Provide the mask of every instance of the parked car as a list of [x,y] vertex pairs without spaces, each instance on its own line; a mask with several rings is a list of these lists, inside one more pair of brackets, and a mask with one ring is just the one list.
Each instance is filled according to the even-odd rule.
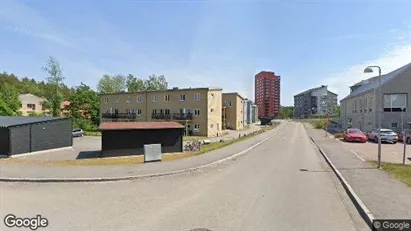
[[348,142],[359,142],[363,143],[367,142],[367,136],[359,129],[354,128],[350,128],[349,130],[348,128],[346,132],[344,132],[343,139]]
[[73,129],[72,132],[72,137],[80,137],[84,136],[84,133],[82,129]]
[[402,131],[402,132],[398,134],[398,141],[404,142],[404,140],[407,144],[411,144],[411,129],[404,129],[404,131]]
[[[389,129],[383,129],[382,127],[381,132],[381,142],[388,142],[393,144],[397,143],[398,139],[398,135],[393,130]],[[378,135],[379,129],[375,129],[368,134],[368,139],[371,140],[372,140],[377,143],[378,141]]]

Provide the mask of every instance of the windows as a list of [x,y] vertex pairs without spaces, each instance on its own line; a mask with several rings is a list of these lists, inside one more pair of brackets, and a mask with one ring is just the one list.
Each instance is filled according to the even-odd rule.
[[232,102],[230,101],[228,101],[229,107],[233,106],[232,105]]
[[108,97],[105,97],[104,99],[104,103],[108,103]]
[[115,97],[114,98],[114,103],[118,103],[118,99],[119,101],[118,96],[117,96]]
[[170,114],[170,109],[165,109],[165,114]]
[[214,99],[215,95],[216,94],[212,93],[210,95],[211,99]]
[[211,113],[214,112],[214,108],[211,108],[210,111]]
[[199,101],[200,99],[200,93],[195,93],[194,95],[194,99],[195,101]]
[[384,112],[400,112],[403,110],[407,111],[406,110],[407,101],[406,103],[407,94],[384,94],[383,108]]
[[137,100],[136,98],[137,102],[137,103],[141,103],[142,101],[142,96],[141,95],[137,96]]
[[156,95],[152,96],[152,102],[156,102],[157,100],[156,96],[154,96]]
[[194,132],[200,132],[200,125],[199,124],[195,124],[194,127]]
[[199,116],[200,114],[200,109],[194,109],[194,114],[195,116]]
[[185,94],[181,94],[179,98],[180,101],[185,101],[186,97]]
[[105,108],[107,109],[104,109],[104,113],[109,113],[109,109]]
[[214,124],[210,124],[210,128],[213,128],[214,126]]
[[164,100],[165,102],[169,102],[170,100],[170,94],[169,96],[168,94],[164,96]]
[[136,109],[136,112],[137,116],[141,116],[142,112],[142,110],[140,109]]
[[36,110],[36,108],[35,104],[27,104],[27,108],[29,109]]
[[153,109],[152,112],[152,114],[156,114],[157,113],[157,109]]
[[127,104],[131,103],[130,102],[130,96],[127,96],[126,101]]
[[398,123],[392,123],[391,126],[393,128],[397,128],[398,127]]

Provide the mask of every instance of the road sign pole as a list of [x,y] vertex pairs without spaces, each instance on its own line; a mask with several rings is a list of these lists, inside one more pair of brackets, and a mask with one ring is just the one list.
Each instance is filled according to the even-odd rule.
[[403,117],[405,113],[405,109],[402,109],[401,115],[403,116],[401,116],[402,120],[402,127],[403,139],[402,137],[403,141],[403,165],[405,165],[406,155],[406,147],[407,143],[406,140],[407,142],[405,131],[404,133],[404,129],[403,122],[404,124]]

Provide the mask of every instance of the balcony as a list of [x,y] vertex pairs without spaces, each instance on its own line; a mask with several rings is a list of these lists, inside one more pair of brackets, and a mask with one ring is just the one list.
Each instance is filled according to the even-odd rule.
[[136,119],[136,113],[102,113],[102,118],[105,119],[127,119],[131,120]]
[[173,117],[172,115],[173,120],[192,120],[193,116],[193,114],[191,113],[173,113]]
[[171,118],[171,114],[157,113],[153,113],[152,115],[152,119],[155,120],[170,120]]

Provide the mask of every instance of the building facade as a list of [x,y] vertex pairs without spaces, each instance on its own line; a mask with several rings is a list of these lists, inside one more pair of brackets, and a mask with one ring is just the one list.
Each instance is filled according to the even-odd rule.
[[223,106],[223,115],[224,127],[228,129],[232,129],[237,130],[242,129],[244,126],[244,98],[239,94],[235,92],[233,93],[224,93],[222,94]]
[[222,89],[200,88],[195,88],[181,89],[175,88],[170,90],[135,92],[126,92],[103,94],[100,97],[100,118],[102,122],[119,121],[176,121],[185,126],[184,131],[185,135],[189,135],[208,136],[208,137],[217,136],[222,133]]
[[335,106],[338,105],[338,98],[337,100],[338,95],[330,91],[328,91],[327,86],[323,85],[322,86],[315,88],[310,89],[300,93],[294,96],[294,117],[299,118],[307,118],[314,115],[328,115],[326,114],[333,115]]
[[250,124],[255,123],[252,120],[252,112],[253,102],[250,100],[246,100],[247,107],[246,108],[246,124]]
[[256,123],[258,120],[258,106],[255,104],[253,104],[252,107],[251,117],[251,121],[252,123]]
[[31,113],[47,113],[48,111],[43,108],[43,104],[46,100],[45,99],[32,94],[20,94],[19,96],[19,100],[21,104],[20,112],[21,112],[23,116],[27,116]]
[[378,121],[381,113],[381,120],[382,128],[392,129],[398,132],[407,128],[411,128],[411,114],[410,110],[411,104],[411,63],[396,70],[381,76],[381,94],[379,90],[379,82],[378,77],[373,77],[355,84],[351,87],[351,93],[346,97],[340,101],[341,109],[341,120],[344,128],[358,128],[364,131],[370,131],[378,127]]
[[274,72],[263,71],[255,75],[255,101],[259,108],[258,113],[258,117],[271,118],[279,118],[280,110],[280,83],[281,77],[274,74]]

